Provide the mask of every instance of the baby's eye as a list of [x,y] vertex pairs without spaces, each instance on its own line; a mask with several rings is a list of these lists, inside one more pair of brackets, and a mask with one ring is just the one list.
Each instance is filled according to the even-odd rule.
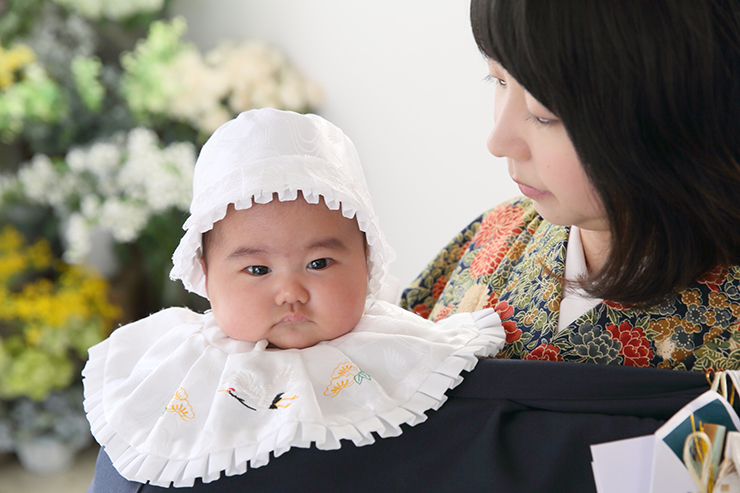
[[249,266],[244,269],[247,272],[252,275],[257,276],[262,276],[267,274],[272,271],[269,267],[258,265],[254,266]]
[[317,259],[310,262],[307,267],[314,270],[321,270],[327,268],[334,260],[327,258],[323,258],[321,259]]

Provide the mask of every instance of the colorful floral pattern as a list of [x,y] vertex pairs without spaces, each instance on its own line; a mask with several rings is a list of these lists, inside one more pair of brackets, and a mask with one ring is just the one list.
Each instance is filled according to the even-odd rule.
[[602,302],[561,331],[556,332],[569,228],[552,225],[538,215],[529,199],[518,198],[486,212],[455,237],[404,293],[401,302],[403,307],[436,321],[456,313],[493,307],[501,317],[508,338],[499,358],[580,362],[704,371],[710,369],[740,369],[740,266],[722,267],[709,272],[672,299],[649,309],[640,310],[610,301]]

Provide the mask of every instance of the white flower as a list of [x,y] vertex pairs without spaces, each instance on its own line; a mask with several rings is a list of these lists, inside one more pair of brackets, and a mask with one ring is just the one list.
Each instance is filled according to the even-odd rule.
[[127,142],[126,146],[130,156],[136,157],[149,155],[158,148],[158,138],[155,132],[150,129],[142,127],[138,127],[128,132]]
[[171,208],[187,211],[192,197],[192,184],[196,155],[195,145],[188,142],[173,143],[163,149],[156,132],[142,127],[114,135],[111,139],[72,149],[65,155],[66,166],[56,166],[47,155],[36,154],[32,160],[21,167],[16,177],[0,177],[0,201],[5,190],[17,188],[32,202],[52,206],[64,224],[63,236],[68,247],[63,257],[70,262],[86,261],[90,252],[90,233],[97,228],[108,230],[117,242],[135,242],[152,216]]
[[[207,65],[196,49],[184,51],[173,65],[168,75],[168,83],[173,89],[173,96],[168,111],[170,116],[190,123],[202,131],[210,133],[232,116],[221,107],[221,102],[226,96],[230,84],[227,76],[220,69]],[[212,127],[214,119],[219,121],[214,128],[204,128],[200,123],[207,120]]]
[[99,216],[102,204],[101,200],[98,196],[92,195],[85,195],[80,202],[80,212],[85,219],[97,221],[98,216]]
[[48,156],[41,154],[37,154],[32,158],[31,162],[21,167],[18,173],[18,178],[28,198],[41,204],[49,204],[49,193],[52,189],[57,187],[60,177],[53,165],[51,160]]
[[112,143],[106,142],[98,142],[91,146],[87,156],[87,169],[97,176],[100,179],[106,179],[112,176],[119,164],[121,159],[121,153],[117,146]]
[[195,149],[191,143],[173,143],[161,152],[161,170],[156,179],[148,180],[147,185],[147,201],[155,211],[175,207],[182,210],[188,210],[192,197],[192,185],[195,160]]
[[66,154],[65,159],[68,165],[72,171],[79,173],[86,171],[87,165],[86,160],[87,156],[86,152],[80,148],[73,148]]
[[146,225],[149,219],[149,214],[146,208],[132,201],[127,201],[116,199],[112,199],[105,202],[102,207],[100,215],[100,225],[110,231],[116,241],[124,243],[133,241],[137,239],[141,231]]
[[252,41],[240,44],[229,42],[221,43],[203,57],[193,48],[183,51],[166,72],[164,85],[170,88],[170,105],[162,109],[169,117],[189,123],[203,133],[209,134],[237,113],[258,107],[273,107],[300,111],[318,105],[321,99],[321,94],[316,85],[308,81],[292,66],[281,52],[271,48],[264,43]]
[[59,175],[58,181],[46,191],[46,199],[48,204],[64,215],[67,211],[67,207],[71,197],[85,194],[88,189],[87,184],[76,174],[68,173],[70,174]]
[[300,75],[294,70],[287,70],[284,75],[279,90],[279,97],[285,109],[296,111],[300,111],[308,106],[308,98],[306,92],[306,85]]
[[69,263],[82,263],[91,249],[90,235],[91,229],[87,221],[81,214],[73,213],[67,221],[66,228],[64,232],[64,238],[67,244],[67,247],[63,255],[63,259]]
[[219,127],[233,117],[232,113],[221,107],[217,107],[205,114],[198,120],[194,122],[195,126],[200,129],[201,132],[208,134],[212,134]]

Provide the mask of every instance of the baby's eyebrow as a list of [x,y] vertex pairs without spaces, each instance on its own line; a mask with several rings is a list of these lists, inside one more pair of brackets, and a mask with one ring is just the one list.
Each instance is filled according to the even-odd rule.
[[337,250],[347,250],[346,246],[340,239],[336,238],[329,238],[325,239],[322,239],[308,245],[306,249],[310,250],[324,248],[324,249]]
[[239,258],[244,256],[257,255],[264,255],[267,251],[262,248],[251,247],[247,246],[243,246],[236,249],[228,255],[227,259],[234,259]]

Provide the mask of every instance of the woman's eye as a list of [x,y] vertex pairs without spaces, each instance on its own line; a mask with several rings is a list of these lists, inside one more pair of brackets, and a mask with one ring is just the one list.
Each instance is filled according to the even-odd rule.
[[308,264],[308,268],[314,270],[319,270],[327,268],[333,261],[333,260],[327,258],[323,258],[321,259],[313,260]]
[[533,116],[535,115],[530,115],[527,119],[531,121],[536,125],[542,127],[552,125],[558,122],[560,120],[554,119],[550,119],[539,117]]
[[269,267],[256,265],[258,266],[249,266],[244,270],[247,272],[252,275],[257,276],[262,276],[267,274],[271,271]]
[[506,81],[498,77],[492,76],[494,75],[490,75],[485,78],[490,81],[495,85],[497,85],[505,88],[507,85]]

